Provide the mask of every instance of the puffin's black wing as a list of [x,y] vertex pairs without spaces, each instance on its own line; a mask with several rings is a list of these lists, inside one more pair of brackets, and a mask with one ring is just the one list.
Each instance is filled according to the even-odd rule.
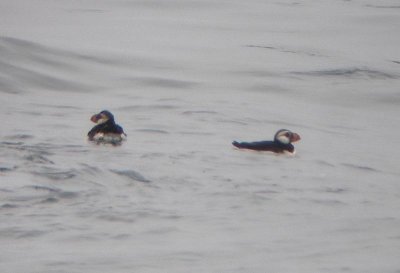
[[274,149],[275,143],[272,141],[267,141],[249,142],[239,142],[235,141],[232,143],[235,147],[243,149],[248,149],[262,151],[273,151]]
[[126,135],[122,127],[116,124],[115,127],[116,133]]
[[239,142],[235,141],[231,144],[240,149],[248,149],[258,151],[268,151],[276,153],[283,153],[287,151],[288,152],[293,153],[294,151],[294,146],[291,144],[282,144],[278,143],[275,141],[268,141],[248,142]]
[[101,124],[99,125],[97,125],[92,128],[88,133],[87,135],[88,135],[89,140],[93,140],[94,136],[101,131],[101,130],[104,126]]

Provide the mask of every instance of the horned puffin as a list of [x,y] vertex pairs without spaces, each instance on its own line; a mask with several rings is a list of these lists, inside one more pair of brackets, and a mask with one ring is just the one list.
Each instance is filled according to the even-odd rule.
[[273,141],[268,141],[246,142],[239,142],[235,141],[231,144],[240,149],[248,149],[258,151],[267,151],[277,153],[286,153],[295,154],[295,147],[290,143],[298,141],[302,138],[298,134],[286,129],[281,129],[276,132]]
[[99,113],[94,115],[89,119],[93,122],[98,124],[92,128],[87,134],[90,141],[94,141],[98,143],[103,143],[120,144],[122,140],[124,140],[127,136],[124,131],[122,127],[115,123],[114,117],[112,113],[106,110],[104,110]]

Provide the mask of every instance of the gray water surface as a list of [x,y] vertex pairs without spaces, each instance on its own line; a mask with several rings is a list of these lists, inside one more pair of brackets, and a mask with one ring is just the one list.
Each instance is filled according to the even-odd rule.
[[[400,10],[397,1],[255,1],[115,1],[103,0],[73,1],[5,0],[0,5],[0,112],[2,119],[0,134],[0,272],[174,272],[247,272],[251,273],[286,272],[400,272],[400,231],[399,198],[400,50]],[[301,134],[302,140],[295,144],[298,153],[292,156],[237,151],[230,146],[233,140],[268,140],[282,127]],[[85,139],[92,125],[89,116],[104,109],[110,110],[129,136],[122,146],[95,145]]]

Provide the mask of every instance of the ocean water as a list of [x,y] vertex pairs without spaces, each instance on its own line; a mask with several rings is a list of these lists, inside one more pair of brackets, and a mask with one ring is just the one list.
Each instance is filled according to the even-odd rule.
[[[254,273],[277,272],[372,272],[400,273],[400,153],[400,89],[400,6],[398,1],[380,0],[285,1],[111,0],[60,1],[40,0],[5,0],[0,2],[0,112],[2,120],[0,134],[0,272],[69,272],[205,272],[245,272]],[[232,148],[232,140],[268,140],[282,127],[299,133],[303,140],[295,144],[297,152],[295,156],[240,151]],[[86,135],[93,125],[89,116],[104,109],[110,110],[129,136],[122,146],[95,145],[86,140]]]

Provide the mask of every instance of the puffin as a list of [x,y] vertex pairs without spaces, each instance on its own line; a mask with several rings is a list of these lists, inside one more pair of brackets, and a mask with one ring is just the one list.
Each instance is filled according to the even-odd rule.
[[268,141],[246,142],[242,142],[232,141],[232,145],[240,149],[246,149],[258,151],[267,151],[279,154],[280,153],[284,153],[295,154],[295,147],[290,143],[298,141],[302,138],[298,134],[286,129],[281,129],[276,132],[273,141]]
[[90,141],[94,141],[99,143],[103,142],[104,143],[118,144],[127,137],[123,129],[120,125],[116,124],[114,118],[113,114],[108,110],[104,110],[99,113],[94,115],[89,119],[93,122],[98,124],[92,128],[87,134]]

